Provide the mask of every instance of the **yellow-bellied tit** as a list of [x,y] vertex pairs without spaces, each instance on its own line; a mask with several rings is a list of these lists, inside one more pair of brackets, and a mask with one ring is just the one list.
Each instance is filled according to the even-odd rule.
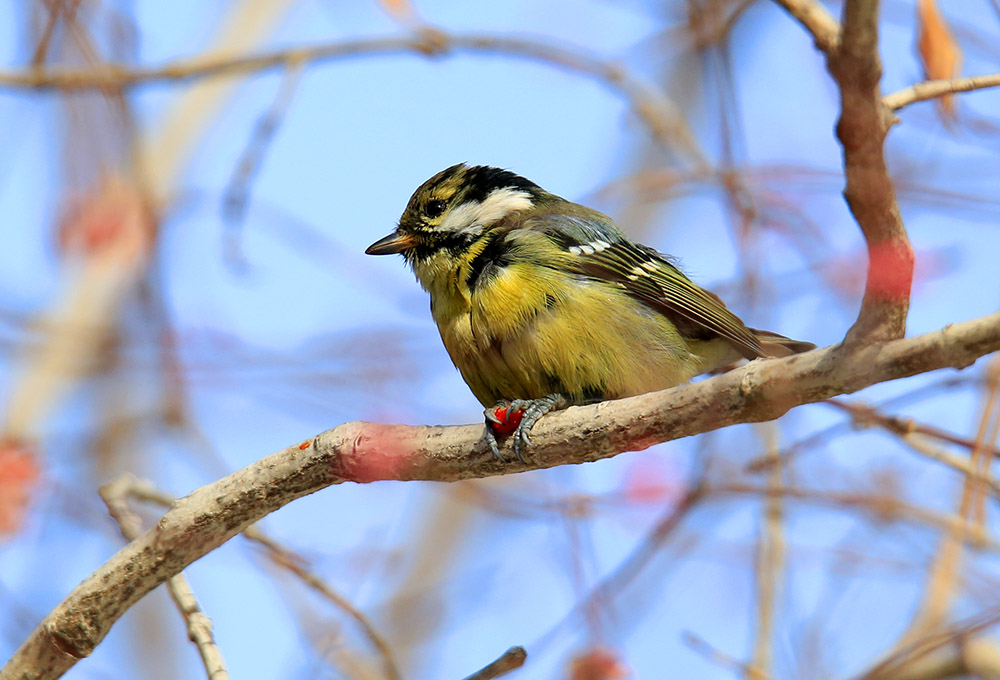
[[514,452],[520,460],[534,422],[550,410],[664,389],[744,358],[779,357],[813,349],[815,345],[747,327],[717,296],[693,283],[665,254],[631,241],[608,216],[545,191],[529,180],[501,168],[457,164],[424,181],[410,199],[395,231],[371,245],[365,253],[376,255],[401,253],[430,297],[430,309],[448,353],[477,399],[486,407],[486,439],[494,454],[501,459],[495,433],[513,433]]

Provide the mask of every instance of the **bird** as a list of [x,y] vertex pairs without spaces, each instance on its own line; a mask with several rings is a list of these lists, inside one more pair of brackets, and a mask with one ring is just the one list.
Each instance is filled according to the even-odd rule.
[[609,216],[549,192],[512,171],[496,167],[458,163],[439,172],[420,185],[409,200],[395,230],[365,249],[369,255],[401,254],[430,298],[430,310],[448,354],[476,398],[485,408],[485,445],[503,462],[497,437],[511,435],[514,453],[523,464],[534,423],[553,410],[661,390],[746,359],[775,358],[811,350],[816,345],[746,326],[718,297],[687,278],[673,257],[631,240]]

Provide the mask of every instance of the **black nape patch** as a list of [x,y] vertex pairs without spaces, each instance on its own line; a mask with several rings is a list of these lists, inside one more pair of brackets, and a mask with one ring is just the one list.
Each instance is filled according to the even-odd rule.
[[488,166],[474,166],[467,169],[464,183],[469,189],[463,200],[470,200],[482,203],[489,194],[498,189],[507,188],[513,188],[533,193],[540,190],[539,186],[527,179],[507,170]]
[[510,255],[511,245],[506,239],[506,233],[497,233],[487,236],[488,240],[484,248],[471,260],[466,278],[466,285],[471,289],[476,287],[496,276],[499,269],[508,266],[511,261]]

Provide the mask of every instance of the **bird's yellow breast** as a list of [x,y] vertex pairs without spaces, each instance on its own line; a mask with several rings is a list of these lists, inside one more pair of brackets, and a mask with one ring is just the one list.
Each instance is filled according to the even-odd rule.
[[611,282],[566,275],[557,268],[522,257],[471,284],[466,279],[474,251],[467,257],[432,260],[414,267],[418,277],[431,295],[433,316],[450,357],[479,401],[487,407],[502,399],[530,399],[561,392],[576,403],[635,395],[676,385],[705,370],[704,358],[692,353],[669,319],[629,296],[621,286]]

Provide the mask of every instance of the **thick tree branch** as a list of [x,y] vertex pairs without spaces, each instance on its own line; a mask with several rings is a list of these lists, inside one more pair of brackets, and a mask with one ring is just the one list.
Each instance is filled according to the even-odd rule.
[[846,344],[894,339],[904,336],[912,281],[914,257],[900,214],[893,185],[886,167],[883,151],[885,137],[893,121],[891,113],[883,103],[880,91],[881,65],[878,53],[878,0],[847,0],[844,7],[840,46],[828,54],[828,66],[839,87],[841,96],[841,115],[836,129],[843,149],[846,180],[844,196],[866,239],[869,258],[869,269],[859,317],[846,336]]
[[716,378],[627,399],[567,409],[544,418],[534,429],[529,464],[503,463],[476,447],[482,425],[421,427],[349,422],[272,455],[178,500],[154,527],[134,540],[84,581],[43,620],[0,672],[0,679],[56,678],[94,650],[115,621],[133,604],[158,585],[261,518],[297,498],[345,481],[408,480],[454,481],[592,461],[738,423],[772,420],[796,406],[859,390],[873,384],[949,367],[962,369],[986,354],[1000,350],[1000,312],[917,337],[857,347],[852,351],[837,345],[779,360],[755,361]]

